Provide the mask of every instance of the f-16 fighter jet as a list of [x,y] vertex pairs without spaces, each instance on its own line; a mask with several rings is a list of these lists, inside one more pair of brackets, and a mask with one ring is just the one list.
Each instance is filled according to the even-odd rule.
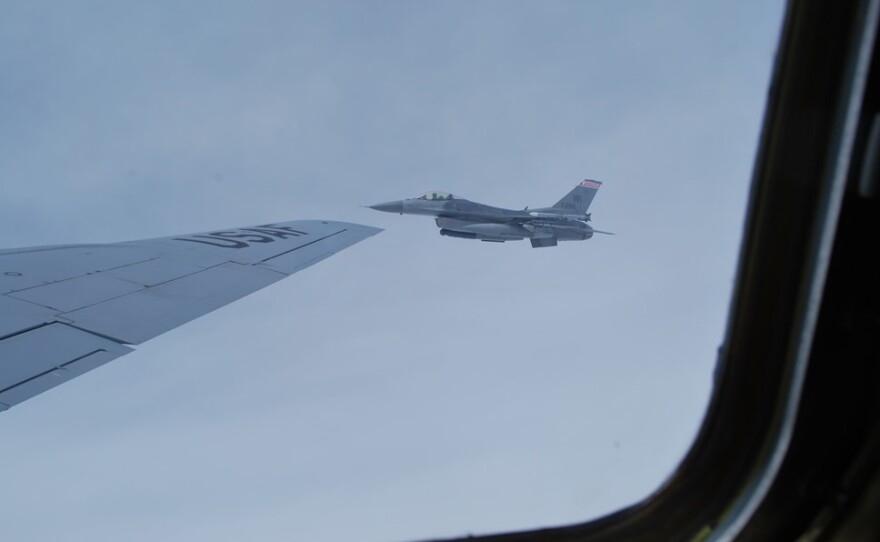
[[475,202],[444,192],[428,192],[416,198],[380,203],[368,207],[385,212],[434,216],[441,235],[467,239],[477,239],[487,242],[503,242],[528,238],[534,248],[556,246],[558,242],[590,239],[595,233],[610,234],[609,232],[595,230],[586,223],[590,221],[589,207],[602,182],[593,180],[584,180],[552,207],[518,210],[503,209]]

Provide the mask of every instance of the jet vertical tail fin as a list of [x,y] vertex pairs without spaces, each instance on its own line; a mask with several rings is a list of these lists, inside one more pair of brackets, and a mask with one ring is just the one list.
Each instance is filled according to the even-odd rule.
[[567,213],[586,214],[594,197],[602,183],[598,181],[588,179],[581,182],[571,191],[554,205],[550,209]]

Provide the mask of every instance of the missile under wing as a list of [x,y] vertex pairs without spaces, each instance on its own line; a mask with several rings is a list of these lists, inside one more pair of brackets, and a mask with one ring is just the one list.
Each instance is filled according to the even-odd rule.
[[382,230],[351,223],[324,221],[294,221],[179,236],[109,244],[48,246],[0,250],[0,412],[131,351],[134,346],[289,276]]

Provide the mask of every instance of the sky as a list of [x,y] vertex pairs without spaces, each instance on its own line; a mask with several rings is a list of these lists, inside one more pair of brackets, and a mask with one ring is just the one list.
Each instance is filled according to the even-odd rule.
[[[187,1],[128,2],[31,0],[0,5],[0,247],[122,241],[297,219],[345,220],[385,228],[384,232],[259,292],[139,346],[135,352],[0,414],[1,521],[7,540],[129,541],[338,540],[399,541],[500,532],[584,521],[635,503],[660,488],[689,448],[704,415],[732,288],[750,178],[782,16],[782,1],[387,2]],[[590,209],[594,227],[617,234],[536,250],[526,242],[496,244],[441,237],[430,218],[379,213],[362,206],[439,190],[505,208],[550,206],[586,177],[604,182]]]

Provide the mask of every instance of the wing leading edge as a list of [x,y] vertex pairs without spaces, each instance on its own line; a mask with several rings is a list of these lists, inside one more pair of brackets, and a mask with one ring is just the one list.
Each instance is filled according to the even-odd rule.
[[133,350],[127,346],[139,344],[295,273],[382,230],[352,223],[325,221],[296,221],[170,237],[102,245],[72,245],[0,250],[0,412]]

